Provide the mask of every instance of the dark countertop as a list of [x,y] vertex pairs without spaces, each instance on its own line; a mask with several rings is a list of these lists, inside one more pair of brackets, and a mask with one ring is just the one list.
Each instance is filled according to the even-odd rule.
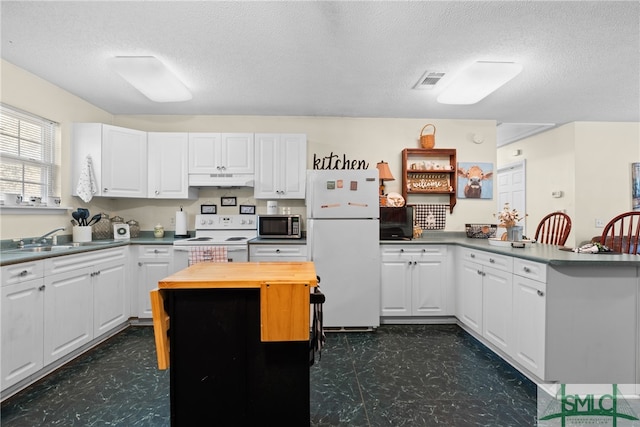
[[[63,256],[105,249],[123,246],[131,244],[138,245],[172,245],[175,240],[173,235],[167,235],[162,238],[154,238],[152,232],[148,233],[143,232],[139,237],[121,241],[111,240],[95,240],[85,245],[49,251],[37,252],[15,252],[4,249],[0,252],[0,266],[10,265],[25,262],[35,261],[59,256]],[[70,236],[59,236],[58,245],[63,246],[70,244]]]
[[[640,267],[640,255],[602,253],[598,254],[578,253],[560,250],[558,246],[535,243],[527,243],[524,249],[489,245],[488,239],[481,239],[467,238],[464,232],[425,232],[421,238],[410,240],[391,240],[381,241],[380,245],[434,245],[439,244],[453,245],[500,254],[556,266],[629,266]],[[75,247],[51,252],[40,252],[10,253],[0,250],[0,266],[8,265],[54,257],[122,246],[129,244],[140,245],[172,245],[175,240],[171,234],[167,234],[164,238],[154,238],[152,232],[141,232],[140,237],[122,241],[94,241],[95,245]],[[256,238],[249,241],[249,244],[306,244],[306,239],[272,239]],[[59,239],[59,245],[65,245],[64,239]]]
[[441,233],[424,233],[421,238],[406,241],[402,240],[383,241],[379,242],[384,245],[413,245],[448,244],[500,254],[556,266],[612,266],[631,266],[640,267],[640,255],[605,253],[592,254],[588,253],[578,253],[560,250],[558,246],[536,243],[526,243],[525,248],[515,248],[490,245],[488,239],[467,238],[465,233],[443,232]]

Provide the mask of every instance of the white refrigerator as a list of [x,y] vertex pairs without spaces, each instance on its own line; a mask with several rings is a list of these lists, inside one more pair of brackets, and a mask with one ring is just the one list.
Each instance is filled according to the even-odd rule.
[[380,323],[380,274],[378,169],[362,171],[346,170],[309,170],[307,174],[307,244],[309,251],[309,259],[314,262],[317,275],[321,278],[320,287],[326,298],[323,308],[324,328],[340,328],[364,329],[377,328]]

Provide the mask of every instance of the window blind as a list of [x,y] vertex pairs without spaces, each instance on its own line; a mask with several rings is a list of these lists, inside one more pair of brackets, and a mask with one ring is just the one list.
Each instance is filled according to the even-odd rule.
[[54,195],[56,174],[55,151],[55,140],[57,123],[0,103],[0,192],[22,194],[26,199],[33,196],[46,198]]

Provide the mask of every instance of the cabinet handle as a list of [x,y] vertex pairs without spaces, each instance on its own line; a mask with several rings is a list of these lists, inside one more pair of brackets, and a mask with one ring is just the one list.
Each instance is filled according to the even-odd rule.
[[470,258],[475,258],[475,254],[471,253],[473,254],[470,254]]
[[138,266],[143,266],[143,263],[142,262],[138,262]]
[[27,275],[28,275],[28,270],[25,270],[21,271],[18,275],[18,276],[23,277]]
[[426,250],[424,247],[422,250],[423,253],[427,251]]
[[537,292],[538,296],[542,296],[540,297],[544,296],[544,292],[539,290],[537,290]]
[[108,192],[108,188],[104,188],[103,191],[103,192],[107,193],[105,192]]
[[280,249],[275,249],[277,250],[274,252],[279,253],[281,252]]
[[40,285],[42,286],[38,287],[39,292],[40,291],[44,291],[45,289],[45,285]]
[[154,249],[154,253],[157,254],[159,253],[159,250],[158,249]]
[[401,247],[400,252],[404,252],[404,249],[402,248]]
[[530,268],[526,267],[523,267],[524,272],[529,273],[531,272]]
[[491,263],[495,263],[495,260],[492,258],[490,258],[489,261]]
[[155,195],[159,195],[160,194],[159,190],[155,190]]
[[484,274],[483,273],[481,270],[477,270],[477,274],[480,275]]

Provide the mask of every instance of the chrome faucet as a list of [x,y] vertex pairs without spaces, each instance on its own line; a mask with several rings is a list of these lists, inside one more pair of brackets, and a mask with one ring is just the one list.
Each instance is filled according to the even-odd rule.
[[65,230],[65,227],[60,227],[48,232],[40,237],[37,238],[32,240],[32,243],[45,242],[46,242],[45,238],[59,231],[61,231]]

